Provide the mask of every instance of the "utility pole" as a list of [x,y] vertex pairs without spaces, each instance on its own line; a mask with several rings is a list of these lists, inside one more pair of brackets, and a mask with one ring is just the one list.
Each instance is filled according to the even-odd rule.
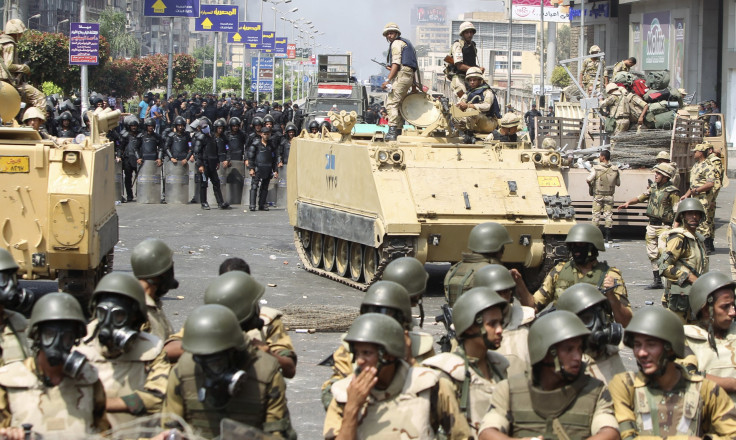
[[545,66],[544,59],[545,46],[544,43],[544,0],[540,0],[540,40],[541,38],[540,45],[540,94],[539,105],[541,108],[544,104],[544,95],[545,97],[544,88],[545,79],[544,64]]
[[212,94],[216,94],[217,71],[217,60],[218,44],[218,40],[219,32],[215,32],[214,40],[213,61],[213,79]]
[[[509,106],[511,102],[511,79],[512,57],[512,31],[513,21],[512,4],[512,0],[507,0],[508,10],[508,28],[507,43],[508,51],[507,58],[508,62],[507,67],[507,76],[506,99],[506,106]],[[490,66],[493,67],[495,70],[495,66]]]
[[[245,99],[245,79],[246,61],[247,45],[243,44],[242,57],[241,80],[241,99]],[[247,23],[247,0],[243,0],[243,21]]]
[[[82,65],[80,68],[81,76],[81,98],[82,114],[88,110],[89,104],[88,79],[88,69],[86,65]],[[86,21],[86,0],[81,0],[80,5],[80,22],[85,23]]]
[[169,16],[169,45],[168,56],[167,89],[167,99],[172,96],[173,74],[173,28],[174,30],[173,22],[174,18]]

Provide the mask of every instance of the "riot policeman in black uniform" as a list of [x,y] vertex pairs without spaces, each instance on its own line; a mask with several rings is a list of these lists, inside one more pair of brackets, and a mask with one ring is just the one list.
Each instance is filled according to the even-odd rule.
[[162,163],[163,144],[163,140],[159,134],[155,133],[155,121],[151,118],[145,118],[144,123],[146,130],[142,135],[141,150],[142,161],[155,160],[158,167],[161,167]]
[[125,187],[128,202],[134,201],[132,186],[133,186],[133,174],[138,172],[138,166],[142,164],[143,160],[141,154],[142,135],[139,131],[139,122],[138,118],[134,116],[130,116],[127,122],[128,128],[121,136],[121,142],[116,154],[116,160],[121,161],[122,159]]
[[186,120],[181,116],[177,116],[174,121],[174,129],[166,138],[164,146],[165,157],[169,159],[172,163],[176,164],[181,161],[185,164],[192,158],[191,137],[189,133],[185,131],[186,125]]
[[263,126],[263,119],[259,117],[253,117],[252,119],[250,132],[247,136],[246,141],[246,148],[245,163],[248,168],[248,155],[247,150],[250,145],[254,142],[260,141],[260,132]]
[[250,194],[250,211],[256,211],[256,200],[258,200],[258,209],[264,211],[268,211],[267,200],[268,186],[272,177],[278,178],[278,165],[281,161],[278,147],[271,138],[271,129],[268,127],[263,127],[260,132],[260,139],[256,139],[248,146],[248,162],[249,172],[252,179]]
[[75,120],[72,114],[68,111],[64,111],[58,118],[59,122],[56,131],[56,136],[62,138],[72,138],[76,137],[79,132],[79,127],[75,125]]
[[202,209],[209,210],[210,208],[207,202],[207,178],[212,181],[214,195],[220,209],[229,209],[229,204],[225,203],[221,194],[219,178],[217,174],[220,159],[218,149],[218,144],[215,138],[211,135],[210,122],[206,117],[200,119],[199,129],[201,130],[194,136],[193,149],[196,167],[202,176],[200,188],[200,198]]

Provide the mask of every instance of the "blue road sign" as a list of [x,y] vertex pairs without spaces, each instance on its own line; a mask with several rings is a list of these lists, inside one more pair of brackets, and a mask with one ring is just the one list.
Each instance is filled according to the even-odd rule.
[[303,78],[303,82],[305,83],[309,82],[309,76],[305,75]]
[[258,22],[240,22],[236,33],[228,33],[228,44],[248,44],[256,47],[249,47],[254,49],[261,44],[262,27],[262,23]]
[[70,24],[69,51],[69,65],[97,65],[99,62],[99,42],[100,36],[99,29],[100,25],[97,23],[79,23],[75,22]]
[[190,17],[195,18],[199,17],[200,11],[200,0],[144,0],[144,16],[149,17]]
[[264,52],[269,53],[274,50],[275,35],[275,31],[262,31],[262,39],[261,48]]
[[[273,89],[273,80],[262,80],[258,83],[259,89],[261,93],[267,92],[271,92]],[[255,92],[256,90],[256,86],[257,82],[255,80],[251,79],[251,92]]]
[[285,37],[276,37],[274,44],[274,52],[277,57],[285,58],[287,51],[288,39]]
[[[273,69],[274,67],[274,61],[272,58],[266,57],[260,57],[260,67],[264,69]],[[255,66],[259,65],[258,61],[258,57],[252,57],[251,60],[251,66]]]
[[229,32],[233,33],[237,31],[238,25],[238,6],[228,5],[200,5],[200,16],[195,21],[195,31],[198,32]]

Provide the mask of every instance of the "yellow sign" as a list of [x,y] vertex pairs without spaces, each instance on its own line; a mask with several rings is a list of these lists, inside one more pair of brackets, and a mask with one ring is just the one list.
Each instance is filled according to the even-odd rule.
[[0,173],[28,173],[30,169],[29,161],[29,157],[25,156],[0,156]]
[[560,181],[558,177],[556,176],[538,176],[538,183],[540,187],[560,187]]
[[165,13],[166,5],[164,4],[162,0],[158,0],[152,5],[153,11],[156,14],[161,14]]
[[243,39],[242,38],[239,33],[235,33],[232,38],[233,38],[233,41],[238,42],[239,42]]
[[205,18],[205,19],[202,23],[202,28],[205,29],[211,29],[213,24],[209,19],[210,18]]

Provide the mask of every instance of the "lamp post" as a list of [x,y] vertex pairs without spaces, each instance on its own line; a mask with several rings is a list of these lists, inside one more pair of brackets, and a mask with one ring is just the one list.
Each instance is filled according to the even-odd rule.
[[41,17],[41,14],[36,14],[28,18],[27,23],[27,28],[31,29],[30,28],[30,22],[32,19],[36,19]]
[[56,28],[56,33],[59,33],[59,26],[62,24],[67,23],[71,20],[67,19],[65,19],[57,23]]

